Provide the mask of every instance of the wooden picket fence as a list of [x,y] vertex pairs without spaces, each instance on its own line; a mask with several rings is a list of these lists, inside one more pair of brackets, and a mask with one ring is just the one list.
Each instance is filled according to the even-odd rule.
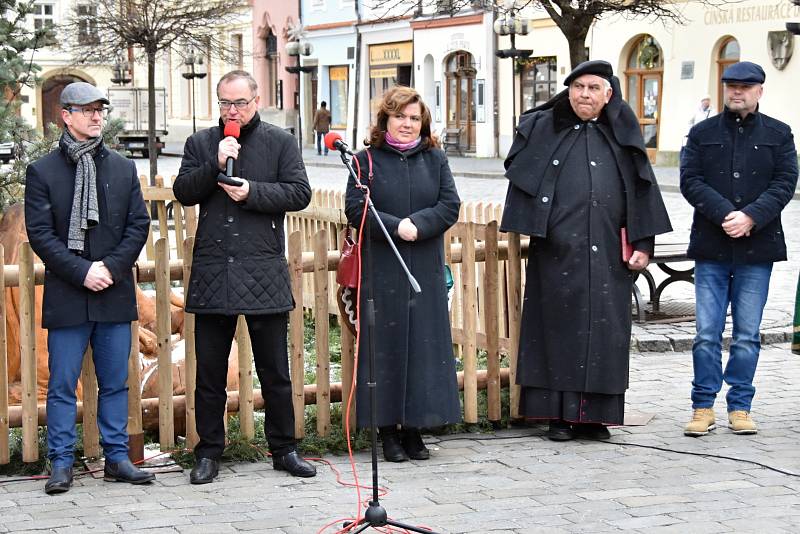
[[[501,420],[501,389],[510,385],[510,418],[518,418],[518,389],[515,385],[516,349],[518,343],[524,268],[522,263],[527,251],[527,240],[497,232],[501,207],[481,203],[462,205],[460,220],[445,236],[445,257],[453,272],[455,284],[451,312],[454,353],[462,360],[463,368],[457,379],[464,392],[464,420],[469,423],[478,422],[478,390],[486,389],[488,398],[487,417],[492,422]],[[345,224],[342,193],[315,190],[311,204],[305,210],[286,215],[287,257],[295,302],[300,303],[289,315],[289,354],[297,437],[304,436],[305,405],[316,404],[317,433],[324,436],[330,432],[332,403],[348,401],[354,365],[354,338],[344,326],[341,330],[341,383],[330,383],[329,318],[338,315],[335,278],[341,234]],[[35,262],[29,243],[20,244],[19,265],[0,265],[0,287],[17,288],[20,294],[21,406],[8,406],[8,376],[5,320],[0,321],[0,464],[9,463],[9,427],[22,427],[23,462],[38,460],[37,428],[47,423],[45,406],[37,403],[35,340],[35,290],[44,280],[44,266]],[[142,186],[145,199],[153,204],[156,215],[145,249],[145,256],[134,269],[139,283],[155,283],[159,369],[171,369],[170,336],[170,288],[174,283],[188,285],[197,215],[194,207],[182,207],[159,177],[155,187]],[[189,448],[197,442],[194,412],[195,359],[193,314],[186,314],[184,320],[186,395],[173,395],[172,372],[159,372],[158,398],[142,399],[139,369],[138,322],[133,322],[129,372],[129,411],[128,428],[132,444],[140,444],[144,429],[158,429],[161,450],[174,449],[176,422],[183,423]],[[239,352],[239,391],[228,391],[228,413],[238,413],[242,435],[254,438],[254,411],[265,406],[260,390],[253,390],[252,350],[248,341],[246,322],[240,317],[236,336]],[[78,422],[83,422],[85,455],[92,457],[101,454],[97,426],[97,385],[91,358],[87,353],[82,373],[83,399],[78,408]],[[304,385],[304,315],[308,313],[314,318],[316,346],[316,383]],[[479,352],[485,353],[486,369],[478,369]],[[7,299],[0,299],[0,314],[5,319]],[[507,355],[507,365],[501,366],[501,355]],[[166,216],[171,203],[172,219]]]

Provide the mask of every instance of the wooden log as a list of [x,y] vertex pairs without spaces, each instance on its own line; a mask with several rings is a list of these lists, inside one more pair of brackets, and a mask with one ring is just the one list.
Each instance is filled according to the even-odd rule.
[[98,458],[100,455],[100,438],[97,424],[98,408],[98,387],[95,368],[93,360],[93,351],[90,345],[85,351],[82,364],[81,377],[81,381],[83,388],[83,416],[82,420],[83,428],[83,443],[85,456],[92,458]]
[[[478,423],[477,402],[477,380],[476,376],[477,366],[477,316],[475,270],[475,261],[462,262],[463,320],[466,340],[463,346],[464,392],[464,421],[468,423]],[[473,258],[474,248],[475,223],[466,223],[462,245],[463,257],[468,260]]]
[[323,229],[315,234],[314,250],[316,259],[315,265],[314,284],[315,304],[314,308],[316,359],[317,408],[317,433],[321,436],[328,436],[330,432],[330,394],[329,390],[330,378],[329,329],[329,315],[327,253],[328,241],[327,232]]
[[499,264],[497,250],[497,221],[492,221],[486,225],[485,237],[486,255],[485,259],[483,283],[484,291],[484,310],[485,330],[487,345],[487,418],[491,421],[501,421],[500,376],[499,326],[498,309],[499,275]]
[[[196,427],[195,410],[196,365],[195,336],[195,317],[193,313],[184,312],[185,365],[186,379],[186,407],[185,411],[186,421],[186,447],[193,450],[199,440]],[[188,289],[191,272],[193,253],[194,236],[190,235],[183,243],[184,254],[183,281],[183,287]]]
[[520,331],[522,296],[522,284],[520,239],[519,234],[513,234],[508,235],[508,298],[509,332],[510,398],[510,418],[519,419],[519,404],[520,388],[516,383],[516,374]]
[[293,297],[296,304],[294,309],[290,313],[289,333],[290,353],[290,370],[292,385],[292,394],[295,424],[295,437],[299,439],[305,436],[304,423],[304,332],[303,291],[302,246],[303,234],[300,230],[289,235],[288,244],[288,261]]
[[239,407],[239,414],[240,430],[243,436],[248,439],[253,439],[255,435],[254,413],[253,406],[253,351],[247,324],[245,317],[240,315],[237,321],[236,339],[237,343],[239,391],[240,400]]
[[160,420],[159,431],[159,440],[161,451],[166,451],[174,447],[174,434],[172,370],[171,343],[169,264],[168,259],[168,241],[162,236],[155,244],[156,259],[156,333],[158,348],[158,367],[161,371],[158,377],[160,406],[159,407]]
[[0,465],[4,465],[9,463],[10,459],[8,399],[8,364],[6,326],[7,311],[5,293],[5,277],[4,246],[0,242],[0,291],[3,295],[0,299]]
[[33,462],[38,460],[38,438],[37,399],[37,388],[35,343],[36,339],[35,326],[35,283],[33,269],[34,255],[29,243],[25,241],[19,245],[19,257],[20,323],[20,367],[21,373],[23,422],[22,420],[23,449],[22,456],[23,462]]

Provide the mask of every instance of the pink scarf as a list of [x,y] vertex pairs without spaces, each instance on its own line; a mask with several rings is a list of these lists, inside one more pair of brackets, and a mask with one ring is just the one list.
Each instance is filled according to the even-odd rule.
[[421,138],[419,137],[413,141],[407,143],[403,143],[399,141],[390,134],[388,130],[385,133],[385,139],[386,143],[398,150],[405,151],[414,148],[421,142]]

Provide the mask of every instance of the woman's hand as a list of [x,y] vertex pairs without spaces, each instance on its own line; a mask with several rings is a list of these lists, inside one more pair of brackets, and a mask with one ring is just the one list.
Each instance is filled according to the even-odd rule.
[[403,218],[400,222],[398,226],[398,236],[402,239],[406,241],[416,241],[417,237],[417,228],[412,221],[408,218]]

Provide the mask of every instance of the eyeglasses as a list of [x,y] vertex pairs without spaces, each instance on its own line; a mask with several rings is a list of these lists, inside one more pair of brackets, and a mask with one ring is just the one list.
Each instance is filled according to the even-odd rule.
[[235,106],[237,110],[243,110],[257,97],[255,96],[248,100],[239,100],[235,101],[221,100],[219,101],[219,105],[220,109],[226,110],[231,108],[231,106]]
[[95,113],[99,113],[102,118],[106,118],[111,108],[103,106],[98,108],[94,107],[74,107],[66,108],[69,112],[74,113],[81,112],[85,118],[89,119],[93,118]]

